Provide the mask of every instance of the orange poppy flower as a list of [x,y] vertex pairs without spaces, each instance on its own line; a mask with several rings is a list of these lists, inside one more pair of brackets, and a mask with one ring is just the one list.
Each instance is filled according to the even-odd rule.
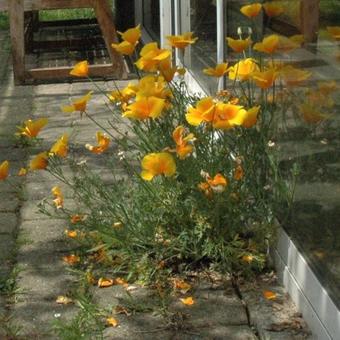
[[278,73],[275,68],[271,68],[267,70],[260,72],[261,71],[255,72],[253,72],[252,77],[258,87],[262,89],[267,89],[273,86],[274,83],[278,75]]
[[111,45],[113,49],[120,53],[124,55],[132,55],[135,49],[135,45],[130,43],[131,42],[125,41],[120,42],[122,43],[112,43]]
[[213,127],[219,129],[229,129],[237,125],[242,125],[246,112],[242,106],[236,105],[229,103],[225,103],[221,102],[216,104],[216,109],[213,122]]
[[240,10],[242,14],[243,14],[249,18],[253,18],[257,16],[261,10],[262,6],[260,3],[255,3],[253,4],[242,6]]
[[156,176],[160,175],[164,175],[167,177],[173,176],[176,172],[176,164],[171,154],[166,152],[159,153],[151,153],[147,155],[143,158],[141,163],[142,167],[141,177],[145,180],[150,181]]
[[215,109],[215,104],[212,97],[206,97],[197,102],[196,107],[190,107],[186,115],[186,119],[189,124],[194,126],[198,126],[199,125],[203,122],[210,122],[213,120]]
[[221,77],[225,75],[228,71],[228,63],[220,63],[215,66],[215,68],[209,68],[203,69],[203,73],[209,76],[216,77]]
[[173,132],[172,136],[176,144],[176,152],[178,156],[180,159],[184,159],[190,155],[193,151],[193,147],[192,143],[196,140],[195,135],[191,133],[186,136],[184,136],[184,134],[185,130],[183,126],[178,126]]
[[253,47],[253,49],[264,53],[271,54],[276,52],[279,46],[279,36],[275,34],[272,34],[272,35],[265,37],[262,42],[256,43]]
[[71,71],[70,74],[71,75],[78,77],[87,77],[89,73],[89,65],[88,61],[84,60],[86,61],[82,61],[76,64]]
[[135,64],[138,68],[142,70],[151,72],[155,72],[158,70],[158,66],[160,62],[170,57],[171,53],[169,50],[163,49],[159,49],[157,44],[156,42],[153,42],[146,44],[142,49],[140,53],[140,57]]
[[25,168],[21,168],[18,173],[18,176],[23,176],[27,175],[27,169]]
[[87,104],[88,102],[91,98],[93,91],[90,91],[84,96],[77,100],[73,101],[71,105],[66,106],[62,107],[62,111],[66,113],[72,113],[76,111],[78,111],[81,113],[85,112],[86,110]]
[[311,72],[296,68],[290,65],[287,65],[280,70],[280,75],[287,86],[297,86],[304,82],[311,77],[312,73]]
[[30,165],[30,170],[41,170],[46,169],[46,168],[48,165],[48,153],[46,152],[42,152],[42,153],[37,154],[35,158],[31,160]]
[[41,118],[34,121],[32,120],[28,120],[24,122],[24,127],[19,127],[19,131],[18,134],[21,135],[31,138],[37,137],[37,136],[43,127],[48,123],[48,119],[46,118]]
[[167,38],[170,45],[171,46],[176,48],[183,49],[187,47],[187,46],[195,43],[198,39],[197,36],[195,39],[193,36],[193,32],[187,32],[181,35],[175,35],[165,37]]
[[56,155],[63,158],[67,156],[68,150],[68,136],[69,135],[65,134],[64,135],[60,137],[52,147],[50,151],[50,154]]
[[281,15],[284,11],[284,8],[280,2],[276,1],[271,1],[273,2],[268,2],[263,4],[263,7],[265,12],[268,17],[273,17]]
[[229,47],[235,52],[237,53],[241,53],[246,49],[252,44],[252,40],[250,38],[244,39],[235,39],[228,37],[226,39]]
[[123,33],[118,31],[118,33],[124,41],[126,41],[133,45],[137,44],[141,36],[141,32],[140,25],[135,26],[137,27],[131,28],[129,29],[124,32]]
[[96,137],[98,144],[97,146],[93,146],[89,144],[86,144],[85,147],[90,151],[93,153],[97,154],[101,154],[102,153],[108,149],[110,143],[110,139],[107,135],[102,133],[103,132],[97,132],[96,135]]
[[242,179],[244,176],[244,171],[241,165],[237,165],[235,169],[234,175],[234,179],[238,181]]
[[256,124],[258,115],[259,112],[261,107],[259,106],[255,106],[248,110],[247,110],[243,121],[242,124],[243,127],[250,128],[254,126]]
[[229,68],[229,73],[228,75],[230,80],[237,80],[244,81],[248,80],[251,76],[253,72],[259,71],[259,68],[254,59],[250,58],[248,58],[240,61],[233,66]]
[[6,161],[2,162],[0,166],[0,180],[3,180],[7,178],[9,174],[9,163],[6,159]]
[[181,298],[180,301],[185,305],[190,306],[195,304],[195,299],[194,301],[193,297],[188,297],[186,298]]
[[55,198],[53,201],[57,209],[59,209],[63,208],[64,200],[64,199],[63,195],[59,186],[54,186],[51,191]]
[[80,257],[76,255],[72,254],[70,255],[64,256],[63,259],[64,262],[70,265],[74,265],[80,262]]
[[123,117],[141,120],[152,118],[154,119],[159,117],[163,111],[165,107],[165,101],[166,100],[152,96],[150,97],[143,97],[139,99],[134,103],[126,107],[124,114],[123,112]]

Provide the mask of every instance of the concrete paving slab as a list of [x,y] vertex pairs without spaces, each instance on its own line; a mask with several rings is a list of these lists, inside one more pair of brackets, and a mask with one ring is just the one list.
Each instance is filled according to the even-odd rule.
[[[17,230],[18,220],[17,216],[15,213],[5,212],[0,212],[0,235],[2,234],[6,234],[13,235],[16,230]],[[1,203],[0,206],[1,208]]]

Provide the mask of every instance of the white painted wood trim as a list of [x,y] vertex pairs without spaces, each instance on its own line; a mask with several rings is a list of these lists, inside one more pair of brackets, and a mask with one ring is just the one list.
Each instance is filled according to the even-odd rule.
[[166,36],[171,35],[172,35],[172,14],[173,12],[171,0],[160,0],[160,44],[161,48],[167,48],[167,41]]
[[[223,63],[225,58],[226,53],[225,46],[226,46],[225,39],[225,31],[226,19],[224,13],[225,15],[225,1],[223,0],[216,0],[216,13],[217,21],[216,19],[217,25],[217,63]],[[218,91],[222,90],[224,87],[224,77],[220,77],[218,83]]]
[[312,271],[307,262],[284,230],[280,227],[279,232],[279,237],[277,247],[274,252],[277,270],[280,279],[285,288],[297,306],[298,310],[302,312],[304,318],[311,330],[315,338],[319,340],[328,340],[332,339],[336,340],[340,340],[340,313],[328,294]]

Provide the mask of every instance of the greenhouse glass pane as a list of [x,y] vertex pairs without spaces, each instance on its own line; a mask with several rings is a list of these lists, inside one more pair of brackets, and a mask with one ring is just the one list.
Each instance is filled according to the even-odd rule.
[[[218,80],[207,76],[202,71],[203,69],[209,67],[214,67],[217,61],[217,41],[216,8],[216,1],[196,0],[185,0],[181,2],[181,11],[180,15],[181,29],[181,33],[189,32],[193,32],[195,37],[198,37],[197,42],[193,45],[185,50],[184,55],[184,64],[193,74],[196,79],[204,89],[210,93],[216,92],[218,87]],[[181,58],[183,62],[183,54]]]
[[[250,32],[253,42],[261,41],[265,36],[273,34],[289,37],[301,34],[305,39],[301,47],[289,52],[276,53],[273,55],[259,54],[264,65],[273,57],[289,65],[311,72],[311,77],[305,82],[299,84],[300,96],[294,97],[294,89],[286,88],[281,89],[294,104],[285,114],[286,123],[278,130],[277,137],[273,144],[278,148],[282,158],[282,171],[287,175],[287,179],[291,181],[292,169],[297,169],[295,195],[290,216],[280,216],[280,221],[304,255],[335,303],[340,307],[340,140],[340,0],[293,0],[277,1],[284,9],[283,14],[270,18],[262,11],[255,19],[250,20],[240,12],[240,7],[251,2],[227,0],[227,36],[238,38],[240,32]],[[244,55],[234,53],[229,48],[227,58],[231,63]]]

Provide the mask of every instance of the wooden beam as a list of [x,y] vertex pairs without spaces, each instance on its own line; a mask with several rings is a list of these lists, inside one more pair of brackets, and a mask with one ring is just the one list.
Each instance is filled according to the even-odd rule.
[[25,49],[24,26],[24,0],[9,0],[9,13],[10,31],[12,52],[14,79],[16,85],[22,84],[25,79]]
[[[28,79],[45,80],[58,79],[62,78],[69,79],[73,79],[77,80],[82,78],[73,77],[69,74],[73,67],[56,67],[54,68],[42,68],[30,69],[26,71],[27,77]],[[117,74],[117,70],[113,68],[112,64],[103,64],[101,65],[91,65],[89,68],[89,74],[91,78],[100,77],[113,77],[120,80],[120,74]]]
[[300,11],[301,31],[304,37],[305,42],[316,42],[317,40],[319,28],[319,22],[320,10],[319,6],[320,0],[301,0],[300,6]]
[[107,1],[99,0],[93,0],[93,4],[97,20],[101,29],[104,40],[114,68],[115,68],[118,75],[119,73],[122,78],[126,78],[125,70],[123,64],[123,60],[122,56],[115,51],[111,46],[113,43],[118,41],[115,28],[113,16],[111,9]]

